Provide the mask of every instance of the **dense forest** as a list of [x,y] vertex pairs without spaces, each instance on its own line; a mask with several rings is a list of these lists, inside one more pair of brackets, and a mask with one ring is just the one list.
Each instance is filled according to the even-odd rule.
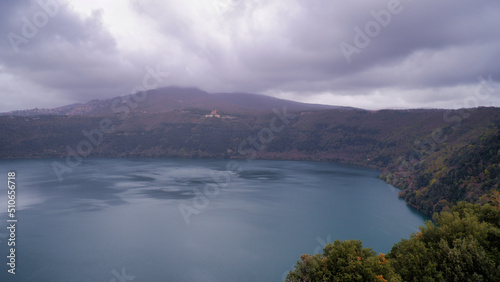
[[[400,194],[410,205],[428,214],[448,209],[459,201],[463,200],[474,203],[479,201],[492,190],[498,190],[500,181],[500,136],[497,125],[481,135],[479,139],[466,144],[455,150],[449,150],[446,143],[444,149],[435,152],[420,164],[414,166],[412,172],[414,181],[405,187],[403,183],[394,182],[405,188]],[[387,174],[386,179],[391,177]]]
[[429,215],[449,208],[461,200],[476,204],[491,191],[499,188],[500,178],[500,108],[485,108],[454,110],[392,110],[370,111],[351,109],[338,109],[307,111],[291,111],[286,108],[277,108],[273,111],[262,112],[248,111],[219,111],[220,118],[205,117],[211,110],[199,108],[188,108],[156,113],[131,112],[127,115],[123,113],[100,115],[46,115],[25,117],[17,116],[0,116],[0,158],[30,158],[47,157],[67,159],[72,156],[81,159],[88,157],[157,157],[172,158],[279,159],[321,161],[331,161],[374,168],[382,171],[381,178],[401,189],[400,195],[408,204]]
[[286,281],[464,281],[499,281],[500,273],[500,195],[498,191],[490,194],[485,205],[461,202],[449,210],[434,214],[435,224],[429,220],[417,233],[411,235],[410,239],[404,239],[397,243],[388,254],[376,254],[371,248],[364,248],[360,240],[336,241],[325,246],[322,254],[310,255],[302,255],[292,271],[288,275]]

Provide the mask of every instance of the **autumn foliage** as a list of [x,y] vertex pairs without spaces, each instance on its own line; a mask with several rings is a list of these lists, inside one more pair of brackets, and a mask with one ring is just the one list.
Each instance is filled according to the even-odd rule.
[[286,281],[463,281],[499,281],[500,273],[500,206],[498,202],[498,193],[492,193],[491,202],[484,205],[461,202],[449,211],[438,214],[434,217],[434,222],[429,221],[416,233],[394,245],[390,253],[386,255],[382,254],[377,255],[371,249],[362,247],[362,242],[358,240],[336,241],[327,245],[324,249],[323,254],[312,255],[303,255],[289,274]]

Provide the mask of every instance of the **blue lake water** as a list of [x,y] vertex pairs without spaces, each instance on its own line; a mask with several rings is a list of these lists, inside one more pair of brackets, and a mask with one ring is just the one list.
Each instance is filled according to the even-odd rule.
[[[0,160],[0,223],[0,253],[4,262],[0,268],[0,281],[281,281],[302,254],[320,252],[327,241],[354,239],[361,239],[365,247],[371,247],[377,252],[387,253],[395,243],[416,231],[426,218],[408,207],[397,196],[397,189],[378,179],[378,171],[329,163],[286,161],[260,161],[192,160],[150,159],[92,159],[88,158],[59,181],[51,165],[55,160],[64,164],[64,160],[45,159],[35,160]],[[16,275],[7,274],[8,237],[7,222],[7,171],[15,171],[17,184]]]

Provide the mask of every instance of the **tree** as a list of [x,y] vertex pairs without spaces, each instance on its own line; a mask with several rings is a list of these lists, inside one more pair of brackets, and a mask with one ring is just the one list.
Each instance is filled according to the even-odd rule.
[[428,221],[425,225],[420,227],[420,231],[411,235],[409,239],[404,239],[395,245],[387,256],[381,254],[377,256],[371,248],[364,248],[359,240],[337,241],[330,243],[324,248],[323,253],[314,256],[303,255],[294,268],[287,276],[287,281],[499,281],[500,273],[500,209],[496,194],[491,194],[496,198],[483,205],[460,202],[450,210],[434,216],[434,222]]
[[500,235],[499,223],[500,215],[500,210],[488,204],[482,206],[461,202],[449,212],[443,212],[434,217],[436,224],[429,221],[425,226],[420,228],[421,232],[412,235],[409,240],[403,240],[394,246],[388,256],[397,272],[404,281],[497,281],[500,276],[500,255],[499,251]]
[[378,255],[370,248],[363,248],[361,240],[353,240],[341,241],[337,240],[333,243],[329,243],[325,247],[322,254],[318,254],[314,256],[306,255],[301,255],[301,261],[298,261],[293,271],[288,274],[286,281],[401,281],[394,271],[389,262],[382,253]]

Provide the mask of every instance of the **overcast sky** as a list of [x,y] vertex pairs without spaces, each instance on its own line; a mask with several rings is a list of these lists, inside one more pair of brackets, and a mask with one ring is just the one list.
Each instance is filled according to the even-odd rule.
[[500,106],[500,48],[500,1],[439,1],[383,0],[379,1],[325,0],[185,0],[181,1],[159,0],[42,0],[36,1],[0,0],[0,112],[31,108],[47,108],[128,94],[142,86],[145,77],[156,72],[160,86],[192,86],[211,92],[249,92],[306,102],[359,107],[369,109],[392,108],[458,108],[464,106]]

